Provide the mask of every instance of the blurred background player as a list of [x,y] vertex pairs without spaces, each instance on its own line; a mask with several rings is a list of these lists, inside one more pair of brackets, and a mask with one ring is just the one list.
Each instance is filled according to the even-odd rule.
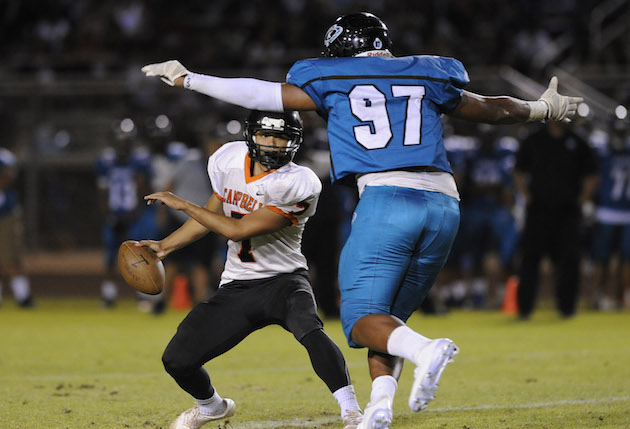
[[478,127],[475,149],[467,153],[462,181],[458,182],[462,195],[461,222],[458,240],[463,240],[462,246],[467,250],[463,256],[467,268],[465,272],[470,281],[468,292],[473,307],[498,308],[501,302],[502,290],[499,285],[504,284],[512,268],[512,261],[518,241],[518,233],[516,223],[512,213],[514,202],[514,188],[512,178],[515,154],[518,147],[517,139],[500,135],[496,127],[481,123]]
[[[604,311],[618,310],[625,308],[625,291],[630,285],[630,124],[627,120],[615,119],[611,124],[602,145],[597,146],[601,169],[601,177],[596,199],[595,220],[592,249],[594,268],[592,281],[594,289],[592,299],[595,308]],[[612,258],[617,255],[616,265],[612,266]]]
[[[223,261],[225,249],[224,240],[215,234],[209,234],[177,251],[164,261],[166,276],[164,288],[159,298],[153,305],[153,314],[162,314],[165,310],[177,276],[184,273],[187,278],[193,305],[207,300],[214,292],[220,276],[220,266],[218,271],[216,261]],[[196,147],[185,147],[177,150],[183,153],[175,159],[170,166],[169,177],[165,189],[192,203],[202,206],[209,200],[212,194],[212,188],[207,171],[207,159],[222,145],[218,139],[206,138]],[[189,220],[189,216],[180,211],[162,207],[166,212],[166,221],[165,230],[167,234],[176,230]]]
[[570,123],[551,121],[522,141],[517,154],[514,175],[515,181],[526,202],[526,216],[522,242],[522,260],[520,265],[518,295],[519,319],[528,319],[535,308],[540,281],[540,262],[545,256],[549,256],[554,267],[556,307],[564,318],[575,315],[579,295],[582,224],[582,207],[592,201],[596,189],[598,168],[596,155],[585,140],[572,131]]
[[2,300],[2,286],[4,282],[8,283],[18,306],[24,308],[29,308],[35,306],[28,277],[24,274],[22,262],[23,254],[23,236],[22,213],[15,183],[17,178],[17,160],[13,153],[6,148],[0,147],[0,304]]
[[97,164],[97,182],[101,212],[104,220],[103,233],[105,256],[106,276],[101,286],[101,297],[106,308],[115,306],[118,295],[116,280],[118,278],[117,259],[118,248],[123,241],[149,237],[154,239],[158,234],[155,224],[154,208],[146,209],[141,197],[150,191],[151,168],[149,154],[145,149],[135,147],[136,126],[131,119],[127,118],[114,126],[114,141],[112,146],[105,149]]
[[245,126],[245,140],[224,144],[209,160],[207,170],[215,192],[203,208],[168,192],[158,192],[144,197],[150,205],[159,201],[171,208],[186,213],[190,218],[184,225],[161,241],[141,241],[141,245],[149,246],[162,258],[212,232],[228,237],[229,250],[219,289],[212,298],[195,306],[179,326],[163,355],[165,369],[185,391],[195,398],[196,406],[182,413],[171,425],[171,429],[197,429],[209,422],[233,416],[235,409],[234,401],[219,397],[203,364],[232,349],[252,332],[272,324],[280,325],[290,332],[307,350],[316,373],[325,383],[339,404],[345,429],[357,429],[361,415],[345,361],[339,347],[324,333],[307,272],[307,262],[300,249],[304,226],[315,211],[321,187],[320,181],[312,171],[292,162],[303,138],[303,124],[297,112],[278,113],[251,111]]

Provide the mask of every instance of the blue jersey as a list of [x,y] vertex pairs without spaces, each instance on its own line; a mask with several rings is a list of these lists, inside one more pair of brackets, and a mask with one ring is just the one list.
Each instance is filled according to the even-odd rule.
[[[18,203],[17,196],[17,192],[13,184],[13,178],[10,178],[8,185],[4,188],[0,188],[0,216],[13,212],[17,207]],[[8,150],[0,147],[0,177],[6,174],[12,175],[16,172],[9,170],[13,170],[17,168],[17,162],[15,156]]]
[[518,142],[513,137],[501,137],[494,145],[492,149],[488,154],[479,149],[473,156],[469,158],[469,164],[467,168],[472,185],[478,188],[499,187],[508,186],[511,184],[516,152],[518,148]]
[[108,207],[110,211],[117,214],[121,214],[132,211],[136,208],[139,202],[138,200],[137,177],[144,176],[148,179],[151,173],[150,160],[148,153],[138,151],[132,155],[128,161],[122,161],[117,158],[114,152],[110,150],[106,150],[105,154],[97,161],[97,172],[99,187],[108,189]]
[[598,206],[618,210],[630,212],[630,148],[627,147],[622,150],[613,150],[607,146],[599,150],[601,173],[600,185],[598,192]]
[[467,72],[459,60],[432,56],[410,56],[401,58],[386,57],[319,58],[297,61],[287,73],[287,82],[302,89],[311,97],[328,123],[328,135],[332,161],[331,178],[335,181],[356,173],[366,173],[427,166],[451,173],[442,139],[442,126],[439,115],[455,108],[461,100],[462,88],[470,81]]

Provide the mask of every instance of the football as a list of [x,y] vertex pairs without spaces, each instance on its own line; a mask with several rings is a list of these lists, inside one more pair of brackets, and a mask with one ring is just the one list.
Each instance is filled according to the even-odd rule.
[[126,283],[140,292],[153,295],[160,293],[164,287],[165,279],[165,272],[163,263],[157,256],[155,252],[146,246],[138,247],[134,244],[138,242],[129,240],[122,243],[118,252],[118,264],[120,272]]

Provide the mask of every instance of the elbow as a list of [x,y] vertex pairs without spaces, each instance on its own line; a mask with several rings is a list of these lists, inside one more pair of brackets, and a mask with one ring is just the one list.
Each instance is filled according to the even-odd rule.
[[232,233],[225,236],[230,240],[235,242],[239,242],[244,240],[248,238],[242,234],[240,234],[236,232]]
[[224,236],[229,239],[235,242],[239,242],[248,239],[252,237],[252,235],[241,229],[237,228],[233,228],[233,229],[229,231],[225,231]]

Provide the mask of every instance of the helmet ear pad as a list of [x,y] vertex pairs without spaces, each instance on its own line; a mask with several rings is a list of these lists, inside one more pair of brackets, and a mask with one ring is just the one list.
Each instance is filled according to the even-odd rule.
[[[300,146],[303,138],[303,124],[298,112],[271,112],[251,111],[245,123],[244,135],[248,148],[249,157],[253,160],[263,165],[269,169],[277,169],[287,164],[292,161]],[[256,142],[256,132],[274,135],[284,139],[289,139],[286,148],[262,145]]]
[[327,57],[350,57],[366,51],[375,50],[383,50],[390,49],[392,43],[390,38],[388,29],[384,22],[374,15],[367,12],[362,12],[343,15],[336,19],[335,23],[328,29],[324,37],[324,48],[322,52],[322,56]]

